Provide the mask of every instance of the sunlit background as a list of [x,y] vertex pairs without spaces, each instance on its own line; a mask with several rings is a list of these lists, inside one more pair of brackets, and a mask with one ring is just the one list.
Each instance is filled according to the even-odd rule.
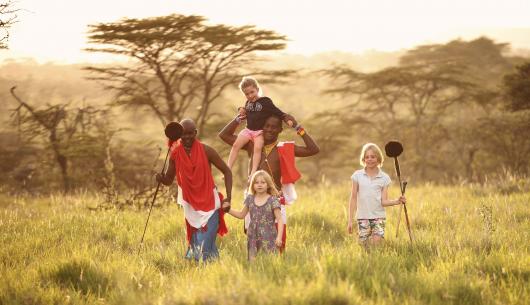
[[[470,305],[480,304],[527,305],[529,299],[530,155],[530,0],[35,0],[0,0],[0,17],[5,17],[5,2],[16,12],[16,22],[11,28],[0,22],[0,304],[393,304]],[[302,176],[296,183],[298,201],[287,209],[287,246],[283,256],[260,256],[256,262],[247,262],[247,241],[242,222],[227,214],[228,235],[217,239],[220,255],[219,262],[194,264],[183,258],[188,248],[184,210],[176,205],[177,187],[156,184],[155,174],[175,165],[174,160],[163,161],[169,151],[165,128],[168,123],[191,117],[196,122],[199,140],[213,148],[226,163],[233,139],[246,124],[235,119],[247,100],[238,87],[244,74],[257,77],[266,96],[304,128],[297,130],[284,124],[277,140],[296,142],[296,166]],[[376,142],[386,153],[385,144],[396,140],[404,145],[399,160],[387,157],[381,169],[392,178],[388,199],[399,199],[401,182],[406,181],[407,209],[387,208],[384,246],[366,252],[358,244],[357,230],[347,235],[353,172],[362,168],[359,162],[362,145]],[[249,154],[241,150],[232,171],[232,208],[241,210],[248,181]],[[278,178],[284,168],[272,145],[261,165]],[[228,196],[223,172],[211,166],[216,189]],[[122,57],[111,57],[112,52],[124,52]]]
[[360,53],[370,50],[389,51],[401,50],[428,43],[443,43],[457,38],[470,39],[485,35],[497,41],[510,43],[513,50],[530,49],[530,2],[522,0],[487,1],[471,0],[426,1],[414,0],[381,0],[369,1],[347,0],[307,1],[283,0],[251,1],[235,0],[192,0],[188,1],[152,0],[148,1],[132,0],[94,0],[90,1],[64,0],[19,0],[16,4],[21,10],[18,14],[18,23],[14,25],[10,32],[9,50],[0,52],[0,59],[15,58],[33,58],[40,62],[52,61],[63,63],[108,61],[112,59],[105,55],[85,53],[81,50],[85,47],[87,25],[100,22],[112,22],[124,17],[139,18],[177,13],[182,14],[194,14],[204,16],[212,23],[239,25],[253,24],[260,28],[273,30],[287,36],[290,40],[285,52],[305,55],[329,51],[340,51]]

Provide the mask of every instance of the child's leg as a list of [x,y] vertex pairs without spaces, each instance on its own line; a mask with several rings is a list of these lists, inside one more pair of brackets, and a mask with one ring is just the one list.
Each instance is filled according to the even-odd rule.
[[364,246],[366,243],[371,233],[370,223],[368,219],[359,219],[357,220],[358,226],[359,242]]
[[371,231],[370,238],[369,237],[370,244],[375,246],[383,242],[384,241],[385,223],[385,219],[383,218],[378,218],[374,219],[369,219]]
[[256,237],[251,234],[252,235],[247,235],[248,240],[247,243],[247,249],[248,253],[247,258],[249,261],[253,261],[256,258],[258,250],[258,242],[256,239]]
[[256,172],[259,166],[261,159],[261,155],[262,149],[264,145],[264,139],[262,133],[254,138],[254,145],[252,161],[252,165],[251,176]]
[[231,170],[233,166],[235,162],[238,153],[241,148],[248,143],[250,139],[245,134],[241,133],[239,133],[233,145],[232,146],[229,156],[228,162],[228,166]]

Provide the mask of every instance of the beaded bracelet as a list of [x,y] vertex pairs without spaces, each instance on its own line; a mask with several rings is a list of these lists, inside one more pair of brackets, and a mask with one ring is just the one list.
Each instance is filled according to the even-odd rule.
[[304,136],[306,133],[304,128],[300,126],[298,130],[297,129],[297,134],[300,136]]

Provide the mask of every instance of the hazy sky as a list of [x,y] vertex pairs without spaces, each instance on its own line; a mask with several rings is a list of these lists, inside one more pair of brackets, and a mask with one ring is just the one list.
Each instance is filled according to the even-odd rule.
[[16,6],[22,10],[18,14],[18,23],[11,29],[10,50],[0,52],[0,59],[27,57],[34,58],[41,62],[54,61],[69,63],[80,61],[90,62],[105,60],[102,56],[81,51],[85,47],[87,24],[115,21],[123,17],[145,17],[165,15],[173,13],[203,15],[212,23],[223,23],[233,25],[253,24],[260,28],[274,30],[291,38],[286,52],[306,54],[336,50],[358,53],[369,50],[393,51],[427,43],[442,43],[457,38],[470,39],[484,34],[500,42],[510,42],[514,48],[530,48],[530,0],[339,0],[268,0],[262,1],[240,0],[43,0],[16,0]]

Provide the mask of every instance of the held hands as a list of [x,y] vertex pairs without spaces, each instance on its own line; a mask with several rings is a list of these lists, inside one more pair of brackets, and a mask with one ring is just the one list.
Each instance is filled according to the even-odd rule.
[[401,204],[405,204],[406,202],[406,197],[404,196],[400,196],[397,200],[396,205]]
[[163,182],[163,178],[161,174],[160,173],[156,173],[155,178],[155,179],[158,183],[162,183]]
[[224,198],[226,199],[223,199],[221,207],[225,213],[228,213],[230,211],[231,205],[230,201],[232,201],[228,198]]

